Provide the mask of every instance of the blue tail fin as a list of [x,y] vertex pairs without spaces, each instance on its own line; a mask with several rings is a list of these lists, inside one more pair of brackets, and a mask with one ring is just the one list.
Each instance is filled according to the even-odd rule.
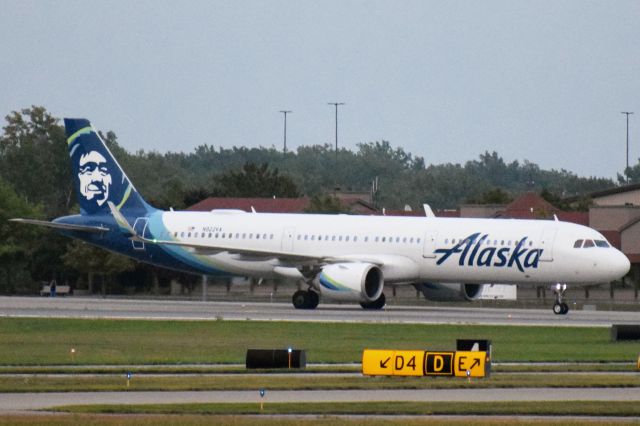
[[107,201],[111,201],[120,210],[133,215],[142,215],[154,209],[143,200],[96,131],[87,119],[68,119],[64,119],[68,145],[77,197],[80,205],[81,214],[88,215],[99,213],[110,213]]

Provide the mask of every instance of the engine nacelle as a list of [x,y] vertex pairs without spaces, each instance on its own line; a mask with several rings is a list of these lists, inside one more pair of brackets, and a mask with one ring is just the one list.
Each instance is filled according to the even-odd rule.
[[444,302],[451,301],[470,301],[478,299],[482,292],[483,284],[446,283],[422,283],[417,285],[419,290],[423,293],[424,297],[428,300]]
[[314,283],[322,295],[332,299],[338,300],[364,302],[371,302],[377,300],[382,293],[384,284],[383,275],[381,269],[375,265],[367,263],[342,263],[325,266],[315,279]]

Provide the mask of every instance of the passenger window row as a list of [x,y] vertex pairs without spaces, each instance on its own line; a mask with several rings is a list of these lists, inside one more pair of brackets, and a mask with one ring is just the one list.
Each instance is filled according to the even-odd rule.
[[[296,239],[300,241],[315,241],[348,242],[358,242],[359,238],[357,235],[334,235],[298,234]],[[365,236],[360,239],[366,243],[371,241],[377,243],[411,243],[409,244],[417,243],[417,244],[421,243],[421,239],[415,237],[383,236],[377,236],[373,237]]]
[[261,233],[235,233],[231,232],[227,233],[210,233],[201,232],[203,233],[193,232],[173,232],[174,237],[186,238],[219,239],[251,239],[274,240],[274,234]]
[[[487,245],[500,246],[506,246],[517,245],[520,240],[509,240],[485,239],[481,244]],[[465,239],[461,238],[457,239],[453,237],[450,241],[447,237],[444,241],[445,245],[449,244],[449,240],[452,245],[463,243]],[[533,241],[528,239],[528,245],[533,247]]]

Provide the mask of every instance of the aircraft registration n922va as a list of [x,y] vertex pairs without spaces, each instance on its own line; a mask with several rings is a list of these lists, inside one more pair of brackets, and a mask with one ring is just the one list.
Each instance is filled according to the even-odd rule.
[[557,295],[553,310],[557,314],[567,314],[568,306],[562,299],[568,284],[579,286],[608,282],[622,277],[629,271],[630,263],[625,255],[610,245],[602,235],[589,227],[554,220],[476,219],[466,218],[406,217],[336,215],[248,213],[234,210],[203,212],[164,211],[153,208],[143,200],[96,131],[86,119],[65,119],[68,147],[81,214],[57,218],[51,222],[26,219],[11,219],[18,222],[52,227],[65,235],[152,264],[185,272],[218,276],[241,276],[261,278],[285,278],[304,281],[310,289],[297,291],[293,296],[293,306],[300,309],[315,309],[321,298],[358,302],[366,309],[380,309],[385,305],[384,285],[414,285],[430,300],[474,300],[486,283],[530,286],[551,285]]

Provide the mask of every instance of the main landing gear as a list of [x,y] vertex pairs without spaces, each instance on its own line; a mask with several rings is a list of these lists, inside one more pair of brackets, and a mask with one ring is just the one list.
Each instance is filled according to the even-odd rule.
[[310,290],[309,291],[297,290],[292,297],[293,306],[297,309],[314,309],[318,306],[319,302],[319,297],[318,293]]
[[383,292],[381,294],[377,300],[370,302],[361,302],[360,304],[363,309],[368,310],[380,310],[385,307],[386,302],[386,298]]
[[554,293],[556,298],[556,300],[554,304],[553,309],[554,314],[559,315],[565,315],[569,312],[569,307],[563,300],[564,294],[567,288],[566,284],[562,284],[558,283],[553,288]]

